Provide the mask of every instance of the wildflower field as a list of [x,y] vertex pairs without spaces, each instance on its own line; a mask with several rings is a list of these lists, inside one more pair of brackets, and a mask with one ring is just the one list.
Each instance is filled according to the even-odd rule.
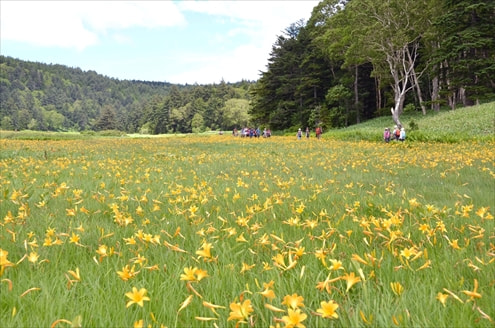
[[466,326],[493,327],[495,323],[495,232],[494,225],[495,187],[495,143],[490,141],[447,144],[359,142],[311,139],[298,141],[293,137],[274,137],[266,139],[235,138],[230,136],[187,136],[143,139],[119,138],[76,140],[0,140],[0,321],[2,327],[133,327],[259,327],[406,326],[439,327]]

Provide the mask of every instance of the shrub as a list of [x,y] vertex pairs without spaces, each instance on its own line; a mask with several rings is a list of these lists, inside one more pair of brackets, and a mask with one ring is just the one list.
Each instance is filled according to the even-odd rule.
[[99,131],[98,134],[99,136],[110,137],[121,137],[126,135],[125,132],[124,132],[117,130],[101,130],[103,131]]

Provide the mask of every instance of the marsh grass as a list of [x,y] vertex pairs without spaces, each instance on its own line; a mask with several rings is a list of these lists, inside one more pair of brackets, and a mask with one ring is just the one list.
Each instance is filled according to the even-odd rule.
[[[492,326],[495,318],[492,301],[495,297],[493,278],[495,273],[493,208],[495,172],[493,142],[423,143],[385,143],[364,141],[308,140],[295,141],[293,137],[275,137],[268,139],[245,139],[214,135],[140,139],[128,138],[73,140],[0,140],[2,155],[0,163],[0,246],[14,266],[4,266],[0,286],[0,321],[4,327],[32,326],[46,327],[61,319],[76,321],[81,318],[83,326],[128,327],[142,319],[145,325],[179,327],[236,326],[236,321],[228,321],[231,304],[251,299],[254,310],[249,319],[256,327],[275,326],[287,312],[283,297],[296,293],[304,297],[303,312],[307,314],[305,326]],[[323,300],[339,303],[338,319],[331,320],[314,315]],[[151,300],[126,308],[126,295],[134,287],[145,288]],[[341,279],[330,284],[328,290],[315,288],[320,282],[352,273],[362,279],[347,291],[346,282]],[[189,266],[205,270],[209,276],[188,285],[180,277]],[[127,264],[140,273],[125,282],[117,275]],[[262,297],[263,284],[272,281],[275,299]],[[444,306],[435,298],[446,289],[458,296],[460,301],[449,296]],[[282,256],[286,265],[295,260],[294,266],[285,270],[274,265],[276,256]],[[211,257],[200,257],[197,253],[205,242],[211,244]],[[80,269],[81,281],[69,284],[70,270]],[[471,299],[462,291],[473,291],[476,278],[480,298]],[[115,205],[122,218],[131,218],[133,222],[125,225],[116,220]],[[396,295],[389,284],[399,282],[403,287],[403,293]],[[266,302],[286,311],[278,314],[264,307]],[[33,263],[23,256],[36,252],[40,258]],[[60,240],[60,245],[45,245],[51,230],[52,240]],[[203,304],[203,300],[219,306],[215,313]],[[341,261],[342,269],[332,270],[332,261]],[[77,245],[69,240],[73,233],[81,237]],[[107,247],[107,257],[97,252],[103,245]],[[191,303],[178,311],[191,294]],[[215,318],[215,321],[200,321],[197,317]],[[160,242],[149,242],[155,235]],[[403,254],[411,248],[414,255]]]

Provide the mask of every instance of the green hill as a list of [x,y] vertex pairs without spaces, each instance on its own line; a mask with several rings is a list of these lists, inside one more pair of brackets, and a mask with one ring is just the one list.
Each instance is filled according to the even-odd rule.
[[[495,102],[490,102],[485,104],[462,108],[459,108],[455,110],[445,109],[438,112],[428,111],[426,116],[417,111],[411,112],[405,112],[400,118],[402,123],[405,127],[407,134],[407,140],[411,141],[438,142],[454,142],[466,140],[495,140]],[[367,121],[363,123],[344,128],[327,131],[323,136],[329,138],[356,140],[369,140],[378,141],[382,139],[384,128],[388,127],[392,128],[394,124],[392,120],[391,116],[384,116]]]

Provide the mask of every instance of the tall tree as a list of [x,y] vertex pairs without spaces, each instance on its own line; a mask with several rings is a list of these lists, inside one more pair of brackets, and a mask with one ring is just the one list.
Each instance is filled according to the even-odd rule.
[[470,105],[482,99],[493,98],[495,91],[495,1],[463,0],[459,1],[447,0],[442,0],[442,14],[435,20],[433,38],[437,46],[433,54],[436,63],[435,67],[448,100],[448,104],[454,109],[458,101],[466,105]]
[[112,130],[117,128],[117,120],[115,110],[114,108],[108,105],[102,108],[99,116],[98,119],[95,124],[95,129],[98,130]]
[[352,0],[347,5],[344,10],[349,14],[347,24],[351,27],[352,45],[346,53],[346,59],[358,57],[364,58],[373,64],[374,69],[373,74],[389,82],[394,94],[394,105],[391,109],[392,117],[397,125],[401,125],[400,116],[403,111],[406,93],[414,87],[422,72],[415,72],[419,53],[418,51],[422,35],[430,27],[431,20],[428,0]]

